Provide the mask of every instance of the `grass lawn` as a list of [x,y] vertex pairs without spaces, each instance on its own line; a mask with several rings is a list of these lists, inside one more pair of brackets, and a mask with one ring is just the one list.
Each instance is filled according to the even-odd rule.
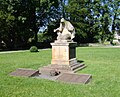
[[51,50],[43,50],[37,53],[31,53],[28,51],[24,52],[12,53],[4,54],[0,54],[0,97],[120,97],[120,48],[105,48],[81,47],[82,48],[77,48],[77,59],[80,60],[84,61],[84,62],[87,66],[88,67],[84,69],[78,72],[78,73],[85,74],[92,74],[92,81],[88,84],[85,85],[81,84],[67,84],[59,82],[49,81],[50,80],[31,78],[21,77],[17,77],[9,76],[8,74],[18,68],[28,68],[37,69],[42,66],[47,65],[51,63]]

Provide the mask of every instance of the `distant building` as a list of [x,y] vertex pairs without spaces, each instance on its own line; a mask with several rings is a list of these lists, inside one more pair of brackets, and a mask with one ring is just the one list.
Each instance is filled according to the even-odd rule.
[[116,30],[114,36],[114,38],[113,43],[120,44],[120,30]]

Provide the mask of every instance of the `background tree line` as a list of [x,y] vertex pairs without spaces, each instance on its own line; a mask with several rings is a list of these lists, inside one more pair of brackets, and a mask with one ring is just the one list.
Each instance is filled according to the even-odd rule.
[[[66,18],[65,19],[70,21],[74,26],[76,30],[76,36],[74,40],[78,42],[78,43],[99,42],[104,43],[105,40],[109,40],[112,44],[113,37],[114,32],[115,34],[115,30],[120,30],[120,0],[0,0],[0,49],[10,49],[25,48],[30,46],[31,45],[37,45],[36,43],[39,41],[50,42],[56,39],[56,35],[57,34],[53,33],[53,29],[59,27],[59,22],[62,17]],[[42,36],[37,33],[41,31],[40,29],[41,27],[45,27],[45,28],[42,32]]]

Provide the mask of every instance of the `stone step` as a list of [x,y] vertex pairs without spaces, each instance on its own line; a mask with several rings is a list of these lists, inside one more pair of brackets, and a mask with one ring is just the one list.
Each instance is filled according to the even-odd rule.
[[73,64],[77,64],[77,62],[76,58],[74,58],[70,60],[70,65],[73,66]]
[[78,63],[74,65],[71,67],[71,70],[75,70],[76,69],[84,66],[86,64],[80,63]]
[[61,65],[51,65],[45,66],[39,69],[39,73],[49,75],[56,73],[60,74],[59,73],[71,72],[75,72],[82,69],[86,67],[85,64],[81,63],[82,64],[78,63],[71,66],[69,66],[63,65],[65,66]]
[[86,65],[82,65],[84,66],[77,68],[73,70],[74,72],[74,73],[84,68],[86,68]]
[[64,70],[71,70],[71,67],[67,65],[51,65],[47,66],[47,69],[49,66],[49,68],[53,69]]

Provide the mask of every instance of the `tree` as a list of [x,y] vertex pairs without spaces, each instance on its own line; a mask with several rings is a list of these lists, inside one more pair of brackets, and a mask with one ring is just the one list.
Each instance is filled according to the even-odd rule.
[[48,25],[52,18],[55,16],[58,17],[56,16],[58,15],[54,14],[54,10],[55,12],[58,5],[57,4],[58,1],[56,0],[1,0],[0,7],[0,31],[1,33],[0,42],[3,41],[6,43],[7,48],[11,48],[11,49],[20,47],[25,47],[27,45],[29,37],[35,40],[36,43],[37,41],[37,34],[41,26],[45,26]]
[[109,1],[107,0],[98,0],[100,1],[96,3],[95,6],[94,11],[94,15],[97,19],[97,23],[99,27],[98,30],[99,28],[98,33],[99,34],[95,36],[101,41],[98,42],[103,43],[104,43],[104,41],[108,39],[109,34],[111,34],[110,29],[110,23],[111,19],[110,16],[110,12]]
[[67,19],[69,19],[75,27],[77,35],[76,33],[76,37],[75,40],[79,42],[93,42],[95,41],[94,37],[96,33],[95,30],[94,26],[95,24],[95,20],[93,14],[93,10],[94,4],[92,0],[69,0],[68,2],[68,6],[67,4],[66,9]]
[[[67,19],[69,19],[74,25],[76,29],[77,35],[75,36],[77,36],[76,40],[82,42],[94,42],[98,40],[100,40],[101,43],[104,43],[105,40],[109,40],[112,39],[113,35],[113,30],[115,31],[116,27],[118,29],[119,27],[120,21],[120,0],[68,0],[68,5],[66,5],[66,11]],[[111,33],[111,29],[112,27],[112,31]]]
[[32,18],[34,14],[32,13],[34,9],[32,5],[34,4],[28,0],[26,2],[23,0],[1,0],[0,13],[1,13],[0,18],[1,18],[0,21],[0,26],[1,30],[0,30],[2,35],[1,36],[1,40],[4,41],[7,47],[7,48],[11,49],[25,46],[26,45],[29,38],[33,36],[33,33],[34,29],[32,25],[34,25],[32,21],[35,19]]
[[11,5],[10,7],[9,4],[5,1],[0,1],[1,2],[0,5],[0,10],[1,8],[0,13],[0,35],[1,33],[0,38],[1,41],[0,42],[4,40],[5,44],[6,42],[7,47],[11,47],[13,43],[12,40],[12,34],[11,36],[12,32],[11,31],[14,25],[15,17],[11,14],[13,13]]
[[[62,16],[61,5],[61,1],[57,0],[49,0],[51,1],[48,0],[48,1],[41,3],[44,5],[41,5],[40,10],[38,8],[38,12],[36,13],[38,13],[38,17],[40,22],[38,23],[40,23],[39,26],[45,26],[47,29],[43,32],[44,34],[43,35],[47,42],[50,42],[56,39],[57,35],[57,34],[52,31],[59,26],[59,22]],[[48,6],[49,4],[48,10],[47,8],[45,11],[45,8],[42,8],[42,11],[41,8],[42,7],[44,7]],[[42,16],[44,19],[41,19]],[[46,5],[47,3],[48,5]]]
[[97,19],[97,23],[99,27],[98,33],[99,34],[95,36],[102,42],[100,43],[104,43],[105,40],[110,40],[112,44],[112,41],[114,37],[114,33],[115,29],[119,29],[120,21],[119,22],[120,11],[119,13],[120,9],[120,0],[98,0],[98,3],[95,4],[94,13],[96,15],[94,15]]
[[120,30],[120,0],[110,0],[109,4],[110,8],[110,15],[112,19],[111,22],[111,32],[112,30],[110,37],[111,44],[113,42],[113,38],[115,37],[113,37],[115,33],[115,30]]

